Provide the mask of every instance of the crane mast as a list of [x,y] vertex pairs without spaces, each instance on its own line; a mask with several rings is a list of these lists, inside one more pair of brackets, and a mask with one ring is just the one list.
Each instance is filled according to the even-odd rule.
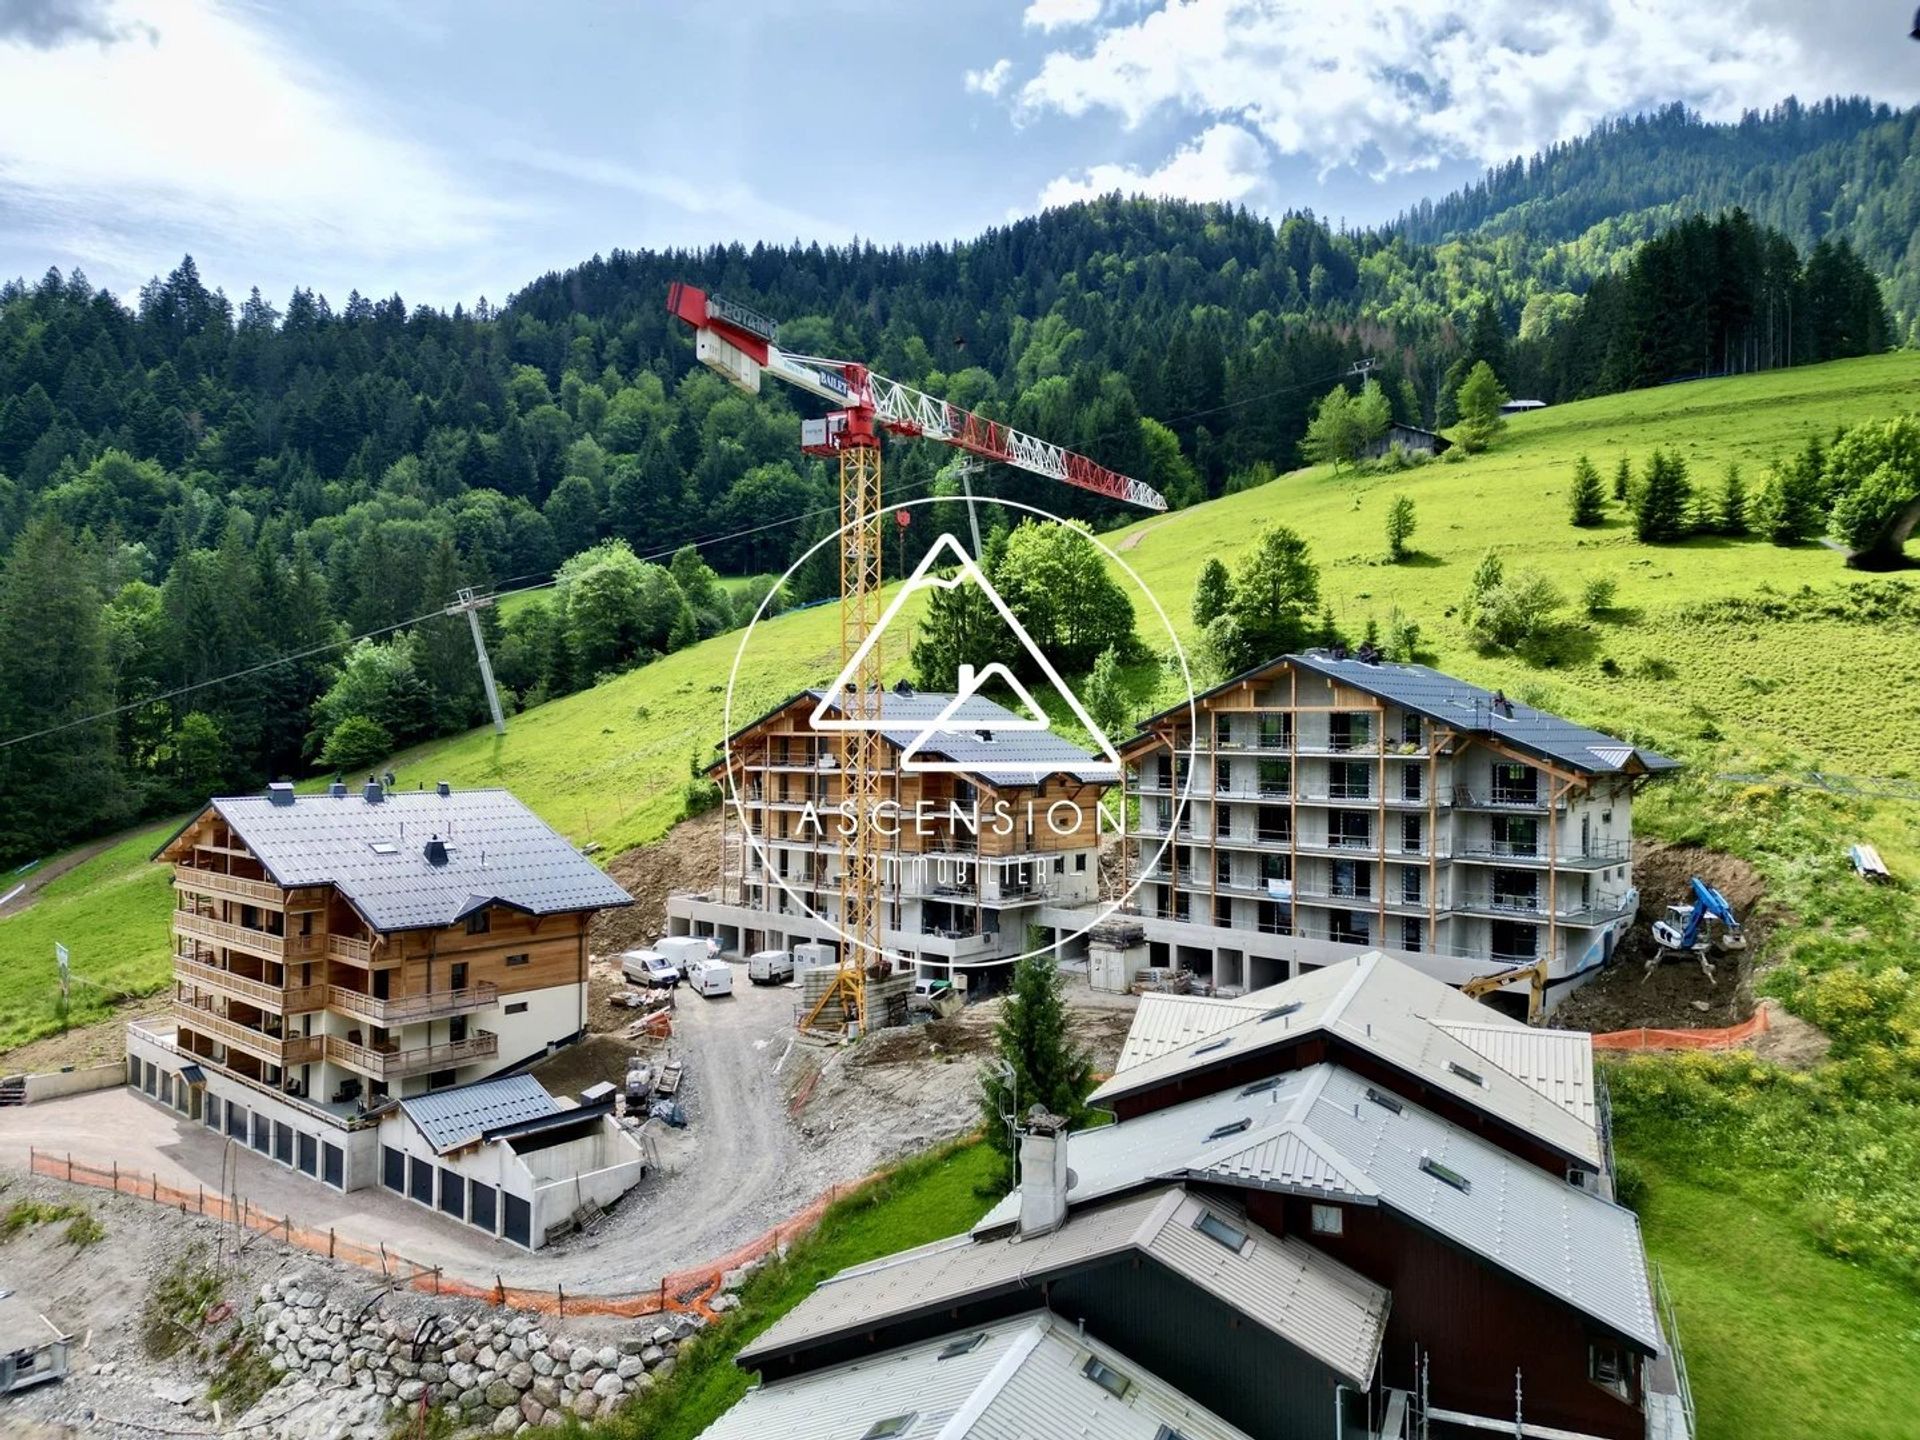
[[850,681],[843,693],[830,697],[841,713],[838,748],[842,811],[852,822],[840,826],[840,956],[833,983],[801,1021],[801,1029],[866,1027],[867,976],[887,974],[878,816],[884,768],[879,724],[885,703],[881,646],[867,644],[879,624],[883,581],[881,541],[883,483],[880,433],[937,440],[969,453],[1148,509],[1166,510],[1166,501],[1153,488],[1064,448],[970,412],[852,362],[791,354],[778,348],[776,324],[746,307],[677,282],[670,287],[666,308],[695,331],[696,359],[745,392],[758,395],[763,375],[771,375],[839,408],[822,418],[802,421],[802,448],[809,454],[837,460],[839,466],[842,672]]

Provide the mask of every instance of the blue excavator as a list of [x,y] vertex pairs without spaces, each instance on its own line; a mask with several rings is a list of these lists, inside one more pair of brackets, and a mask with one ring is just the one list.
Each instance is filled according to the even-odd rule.
[[1670,955],[1691,954],[1698,960],[1710,983],[1715,979],[1710,954],[1745,950],[1746,942],[1740,922],[1722,894],[1698,876],[1691,878],[1693,905],[1677,904],[1669,906],[1666,918],[1653,921],[1651,931],[1658,950],[1646,966],[1648,974]]

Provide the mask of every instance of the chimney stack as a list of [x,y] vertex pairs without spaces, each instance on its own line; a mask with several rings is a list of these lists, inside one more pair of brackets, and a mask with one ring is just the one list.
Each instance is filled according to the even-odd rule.
[[271,782],[267,787],[267,797],[271,805],[278,807],[290,806],[295,803],[294,787],[289,781]]
[[1037,1238],[1055,1232],[1065,1221],[1068,1209],[1068,1192],[1073,1178],[1068,1168],[1067,1121],[1036,1105],[1030,1110],[1020,1146],[1018,1238]]
[[347,786],[343,780],[335,779],[329,786],[329,795],[333,798],[344,798],[347,793]]
[[377,804],[381,802],[384,796],[384,791],[378,779],[370,776],[364,785],[364,798],[368,804]]
[[451,787],[449,782],[443,780],[436,782],[436,790],[439,797],[444,798],[450,797],[451,793]]
[[424,854],[429,863],[436,866],[445,865],[448,861],[448,850],[445,842],[436,834],[431,837],[424,847]]

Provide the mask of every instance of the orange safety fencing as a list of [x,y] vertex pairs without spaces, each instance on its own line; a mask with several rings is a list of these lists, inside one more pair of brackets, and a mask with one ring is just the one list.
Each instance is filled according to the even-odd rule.
[[573,1294],[556,1285],[551,1291],[505,1286],[498,1275],[490,1285],[451,1275],[443,1267],[418,1264],[381,1244],[371,1247],[328,1230],[295,1226],[287,1216],[274,1217],[244,1199],[163,1185],[154,1174],[142,1175],[112,1165],[105,1167],[35,1149],[30,1152],[30,1172],[75,1184],[101,1188],[242,1228],[337,1261],[380,1273],[392,1284],[435,1295],[470,1299],[494,1306],[561,1317],[571,1314],[634,1318],[671,1311],[714,1317],[708,1303],[722,1287],[725,1274],[771,1253],[815,1227],[831,1204],[882,1177],[878,1171],[854,1182],[833,1185],[790,1218],[724,1256],[664,1277],[657,1289],[620,1295]]
[[1671,1029],[1643,1028],[1592,1035],[1592,1043],[1595,1049],[1622,1051],[1671,1050],[1711,1050],[1736,1048],[1749,1043],[1768,1029],[1767,1012],[1762,1006],[1746,1021],[1733,1026],[1714,1029]]

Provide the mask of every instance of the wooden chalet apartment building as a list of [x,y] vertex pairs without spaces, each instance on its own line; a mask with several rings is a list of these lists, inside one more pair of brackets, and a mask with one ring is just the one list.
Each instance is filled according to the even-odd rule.
[[174,992],[169,1014],[128,1027],[129,1081],[160,1100],[345,1190],[376,1182],[372,1118],[393,1102],[514,1070],[585,1031],[589,921],[600,909],[631,904],[628,894],[505,790],[392,792],[371,779],[362,789],[335,783],[326,794],[297,795],[287,783],[269,786],[265,795],[215,798],[163,846],[154,858],[171,865],[175,905],[170,917]]
[[1276,659],[1218,684],[1197,698],[1195,725],[1185,705],[1148,719],[1121,751],[1139,813],[1128,867],[1151,965],[1187,968],[1219,990],[1250,990],[1378,947],[1451,984],[1547,959],[1550,1004],[1606,961],[1638,909],[1631,869],[1631,801],[1643,783],[1677,768],[1674,760],[1419,665],[1311,651]]
[[[956,697],[899,686],[882,696],[884,785],[892,816],[881,859],[885,946],[898,966],[936,976],[971,971],[977,983],[993,984],[993,970],[1027,949],[1027,931],[1043,907],[1088,904],[1097,897],[1101,799],[1119,778],[1118,768],[1049,732],[1020,728],[1019,716],[977,694],[953,710],[946,728],[932,729]],[[844,799],[837,732],[815,730],[810,722],[823,692],[807,690],[786,701],[730,736],[724,757],[706,772],[739,800],[723,809],[722,884],[715,892],[670,898],[669,923],[676,932],[711,935],[727,950],[785,949],[809,941],[838,947],[840,857],[837,812]],[[910,751],[948,769],[920,772],[906,756]]]
[[1092,1097],[1118,1120],[1070,1135],[1054,1117],[1028,1115],[1015,1191],[966,1233],[836,1274],[739,1353],[761,1381],[707,1432],[706,1440],[834,1440],[864,1436],[958,1440],[1069,1434],[1116,1440],[1465,1440],[1492,1434],[1539,1440],[1692,1440],[1694,1413],[1670,1310],[1632,1211],[1614,1203],[1606,1105],[1585,1033],[1538,1028],[1496,1013],[1386,955],[1372,952],[1236,999],[1146,994],[1115,1072]]

